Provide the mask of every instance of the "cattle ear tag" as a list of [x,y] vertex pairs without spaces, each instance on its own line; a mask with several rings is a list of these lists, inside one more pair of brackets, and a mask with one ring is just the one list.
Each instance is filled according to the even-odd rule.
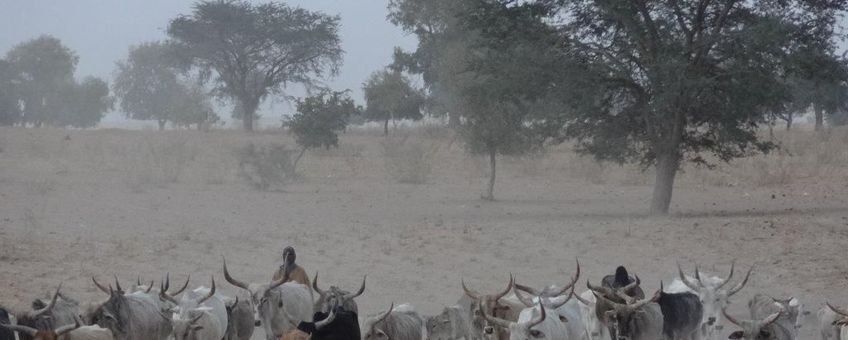
[[745,336],[744,335],[743,331],[736,331],[732,333],[731,333],[729,337],[727,338],[732,339],[741,339]]
[[560,321],[564,323],[568,322],[567,318],[564,316],[560,315],[559,317]]

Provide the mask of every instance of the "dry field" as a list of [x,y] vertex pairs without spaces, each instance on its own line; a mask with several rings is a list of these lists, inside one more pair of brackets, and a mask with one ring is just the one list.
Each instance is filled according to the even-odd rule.
[[[369,131],[354,131],[342,136],[340,149],[309,152],[300,163],[300,178],[274,191],[257,191],[239,177],[235,151],[249,143],[293,143],[289,137],[273,133],[169,131],[69,131],[46,129],[0,129],[0,291],[0,303],[19,309],[64,281],[65,293],[85,300],[102,298],[89,279],[94,275],[106,281],[115,273],[128,284],[136,278],[157,279],[168,270],[176,281],[191,273],[194,285],[207,284],[210,273],[222,282],[221,259],[225,255],[234,275],[246,281],[268,281],[285,244],[296,247],[299,261],[309,272],[320,271],[322,284],[354,289],[364,273],[369,275],[366,293],[360,300],[360,309],[371,314],[395,302],[412,302],[424,314],[434,313],[461,297],[460,278],[482,291],[502,289],[511,271],[521,282],[537,286],[566,281],[579,257],[586,278],[596,281],[622,263],[641,276],[646,292],[673,278],[676,262],[724,275],[734,257],[743,269],[756,264],[750,284],[735,299],[731,312],[741,315],[749,297],[760,290],[776,296],[796,295],[814,311],[827,299],[848,305],[848,264],[843,251],[848,248],[848,131],[834,130],[820,136],[808,131],[778,134],[782,152],[737,161],[714,170],[686,168],[677,181],[670,218],[643,216],[650,198],[652,175],[637,168],[598,164],[562,146],[531,157],[502,159],[494,203],[478,199],[485,183],[486,161],[467,156],[459,143],[438,127],[399,131],[389,142]],[[811,339],[817,324],[813,314],[801,333]],[[233,287],[222,284],[231,295]]]

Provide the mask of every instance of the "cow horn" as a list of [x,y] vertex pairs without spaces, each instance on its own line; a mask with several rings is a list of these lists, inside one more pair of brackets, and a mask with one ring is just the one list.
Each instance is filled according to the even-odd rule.
[[173,297],[180,294],[185,291],[187,287],[189,284],[190,278],[190,274],[188,274],[186,280],[184,284],[180,289],[173,293],[167,293]]
[[510,272],[510,276],[509,283],[505,290],[501,292],[496,295],[494,301],[498,301],[499,300],[505,296],[512,290],[514,281],[514,277]]
[[248,290],[248,285],[244,283],[233,278],[228,272],[225,258],[224,257],[223,264],[223,270],[224,272],[225,280],[231,284],[237,287]]
[[382,315],[381,315],[377,318],[377,322],[383,321],[385,319],[389,316],[393,309],[394,303],[392,302],[389,309]]
[[731,262],[731,266],[729,274],[725,280],[719,285],[716,288],[716,290],[723,288],[732,278],[734,274],[735,268],[735,264],[736,260],[735,259]]
[[635,288],[641,284],[640,277],[639,279],[638,275],[634,275],[635,277],[635,281],[627,285],[620,289],[624,292],[625,293],[626,293]]
[[140,278],[140,275],[137,275],[137,287],[142,285]]
[[0,323],[0,326],[4,327],[10,330],[19,332],[20,333],[24,333],[34,337],[38,331],[36,329],[21,325],[13,325],[4,323]]
[[169,272],[166,272],[166,275],[163,287],[162,287],[161,291],[167,291],[170,287],[170,285]]
[[478,309],[485,320],[490,323],[498,326],[505,329],[509,329],[512,322],[493,316],[489,316],[486,312],[482,305],[482,301],[478,301]]
[[326,295],[325,291],[321,290],[318,286],[318,273],[316,270],[316,272],[313,279],[312,286],[315,291],[321,296],[325,296]]
[[62,283],[60,282],[49,304],[45,307],[39,310],[34,312],[33,317],[37,317],[51,311],[55,305],[59,296],[60,290],[62,286]]
[[532,301],[532,299],[528,299],[527,297],[523,295],[522,291],[530,293],[530,294],[538,296],[538,295],[531,293],[532,288],[526,287],[519,284],[514,284],[514,288],[515,294],[519,301],[527,307],[531,307],[535,304]]
[[161,290],[159,294],[160,298],[164,300],[168,301],[175,304],[175,305],[179,305],[179,303],[175,298],[168,294],[163,290]]
[[195,317],[191,320],[190,324],[193,324],[197,322],[201,318],[205,315],[204,314],[202,311],[200,314]]
[[466,284],[464,282],[464,278],[461,278],[461,284],[465,294],[474,300],[480,300],[480,295],[477,293],[467,288]]
[[[363,294],[365,289],[367,275],[365,275],[364,277],[363,275],[363,280],[360,288],[356,293],[352,294],[348,294],[344,296],[345,301],[346,300],[355,298]],[[317,272],[316,274],[316,279],[317,277]]]
[[677,264],[679,277],[681,281],[682,282],[690,289],[694,291],[698,291],[699,287],[697,286],[689,280],[687,279],[683,271],[679,262]]
[[532,321],[527,327],[529,329],[533,327],[542,323],[546,318],[546,313],[545,308],[542,304],[541,299],[538,304],[541,312],[540,318],[537,320]]
[[327,317],[320,321],[315,322],[315,327],[316,331],[319,330],[333,322],[336,316],[335,311],[334,313],[335,308],[331,308]]
[[92,276],[92,280],[96,287],[98,288],[105,293],[110,294],[111,289],[107,289],[106,287],[102,285],[96,280],[94,276]]
[[559,309],[561,307],[567,303],[574,295],[574,286],[572,283],[572,288],[570,294],[569,293],[567,298],[566,298],[560,303],[556,305],[552,305],[551,308],[555,310]]
[[828,302],[826,302],[826,305],[834,312],[840,315],[844,316],[848,316],[848,311],[845,310],[834,306]]
[[117,275],[114,275],[115,281],[115,287],[118,292],[123,293],[124,291],[120,285],[119,280],[117,277]]
[[722,313],[725,317],[727,320],[736,325],[742,327],[742,322],[734,318],[728,314],[725,308],[722,308]]
[[214,278],[212,275],[211,280],[211,288],[209,294],[198,301],[197,304],[199,305],[203,303],[213,297],[216,291],[216,286]]
[[781,312],[777,312],[768,316],[764,319],[761,322],[761,327],[763,327],[769,325],[777,320],[778,317],[780,316]]
[[607,296],[615,295],[613,291],[610,289],[606,287],[600,286],[596,286],[592,285],[587,279],[587,288],[602,295]]
[[155,281],[151,280],[148,287],[145,292],[145,294],[149,294],[151,291],[153,287],[154,283],[154,282]]
[[745,277],[741,283],[734,287],[729,291],[727,296],[729,297],[739,292],[745,285],[748,281],[751,273],[754,267],[753,265],[752,265],[747,272]]
[[54,330],[54,334],[55,332],[57,336],[57,338],[62,336],[63,335],[80,327],[82,323],[79,323],[79,320],[75,320],[75,323],[63,326],[60,327]]
[[576,260],[576,271],[575,275],[571,279],[570,283],[563,287],[555,296],[564,295],[570,288],[573,292],[573,288],[580,276],[580,267],[579,260]]
[[[516,283],[514,283],[514,289],[522,291],[534,296],[540,296],[541,292],[531,287],[526,286]],[[536,304],[534,303],[527,307],[531,307]]]
[[572,294],[576,300],[577,299],[581,304],[588,306],[592,306],[594,303],[588,300],[583,298],[578,294]]

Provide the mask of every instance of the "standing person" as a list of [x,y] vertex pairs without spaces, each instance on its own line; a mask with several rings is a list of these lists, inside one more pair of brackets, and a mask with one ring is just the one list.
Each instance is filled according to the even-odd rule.
[[283,262],[279,267],[279,268],[274,274],[272,278],[273,281],[296,282],[310,287],[310,281],[306,272],[303,268],[296,264],[296,254],[294,248],[288,245],[283,251]]

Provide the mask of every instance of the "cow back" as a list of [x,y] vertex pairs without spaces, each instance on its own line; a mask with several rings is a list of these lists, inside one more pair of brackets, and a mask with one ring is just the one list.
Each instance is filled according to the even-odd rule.
[[[4,327],[0,327],[0,340],[15,340],[14,332]],[[0,323],[7,324],[11,324],[8,311],[4,308],[0,306]]]
[[698,296],[693,293],[685,292],[687,293],[662,293],[658,301],[663,317],[663,333],[670,338],[688,338],[689,335],[699,330],[703,314],[703,307]]

